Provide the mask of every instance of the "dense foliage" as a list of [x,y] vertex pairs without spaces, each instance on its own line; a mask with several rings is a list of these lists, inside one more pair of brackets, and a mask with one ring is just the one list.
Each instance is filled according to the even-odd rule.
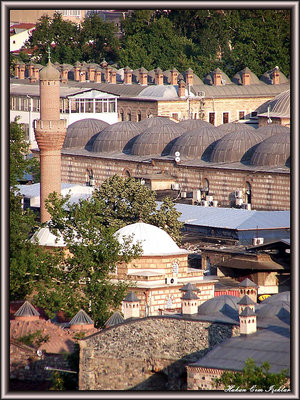
[[287,370],[283,370],[279,373],[269,373],[270,365],[268,362],[264,362],[259,366],[255,365],[254,359],[248,358],[245,362],[242,372],[236,372],[226,371],[220,376],[222,377],[216,379],[216,388],[223,384],[226,389],[231,386],[235,388],[245,389],[248,391],[265,391],[263,392],[279,389],[279,388],[283,389],[284,387],[288,390],[289,386],[288,384],[288,380],[286,376]]
[[189,9],[183,10],[173,9],[171,10],[136,10],[121,22],[123,35],[120,41],[116,33],[116,28],[113,24],[104,22],[98,14],[89,13],[80,26],[68,21],[64,21],[58,12],[52,17],[42,17],[28,42],[27,47],[34,49],[34,54],[42,64],[46,63],[48,46],[52,43],[52,61],[73,64],[77,61],[99,63],[104,57],[110,63],[117,63],[121,67],[130,66],[133,70],[144,66],[148,71],[159,67],[164,70],[176,67],[181,73],[189,67],[201,78],[218,67],[231,77],[244,67],[248,67],[259,76],[276,66],[287,76],[290,72],[290,9],[233,9],[219,10]]

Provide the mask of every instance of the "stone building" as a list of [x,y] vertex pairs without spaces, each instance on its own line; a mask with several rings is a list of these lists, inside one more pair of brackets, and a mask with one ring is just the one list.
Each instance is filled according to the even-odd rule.
[[203,276],[203,270],[189,267],[188,262],[188,253],[185,249],[180,249],[173,240],[166,232],[159,228],[142,222],[134,223],[118,230],[115,234],[120,242],[123,243],[125,238],[133,237],[132,238],[134,244],[140,243],[142,247],[142,255],[138,258],[127,264],[117,265],[115,274],[112,278],[112,283],[116,280],[129,279],[134,284],[130,287],[135,293],[139,302],[139,316],[143,317],[146,316],[170,314],[178,312],[181,308],[181,298],[182,294],[179,288],[188,283],[192,283],[199,291],[199,304],[214,296],[214,280]]

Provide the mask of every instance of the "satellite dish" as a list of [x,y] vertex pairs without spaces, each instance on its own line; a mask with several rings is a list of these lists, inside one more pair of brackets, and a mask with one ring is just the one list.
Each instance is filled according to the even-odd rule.
[[180,157],[175,157],[175,160],[177,163],[180,162]]
[[175,157],[180,157],[180,152],[178,151],[175,152]]
[[37,351],[37,355],[40,357],[41,357],[43,353],[42,354],[42,350],[38,349]]

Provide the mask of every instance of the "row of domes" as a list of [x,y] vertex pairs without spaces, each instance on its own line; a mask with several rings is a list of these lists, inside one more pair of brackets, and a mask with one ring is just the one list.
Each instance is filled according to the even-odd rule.
[[163,117],[153,117],[140,122],[124,121],[110,125],[102,121],[94,119],[81,120],[70,125],[67,130],[64,148],[80,148],[84,147],[89,151],[102,154],[121,152],[137,156],[174,156],[178,151],[182,160],[197,159],[215,163],[232,162],[246,162],[256,166],[278,166],[286,164],[290,156],[290,128],[273,124],[256,129],[243,123],[229,123],[216,127],[202,120],[186,120],[178,123]]

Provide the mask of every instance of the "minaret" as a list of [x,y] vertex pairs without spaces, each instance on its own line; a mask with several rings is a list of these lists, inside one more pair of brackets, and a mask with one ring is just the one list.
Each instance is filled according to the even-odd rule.
[[60,119],[60,73],[51,63],[49,53],[49,60],[47,66],[40,70],[40,119],[35,121],[35,136],[40,152],[40,169],[41,173],[40,192],[40,219],[42,223],[50,220],[50,214],[46,211],[45,202],[51,192],[61,193],[61,149],[63,145],[66,133],[66,119]]

